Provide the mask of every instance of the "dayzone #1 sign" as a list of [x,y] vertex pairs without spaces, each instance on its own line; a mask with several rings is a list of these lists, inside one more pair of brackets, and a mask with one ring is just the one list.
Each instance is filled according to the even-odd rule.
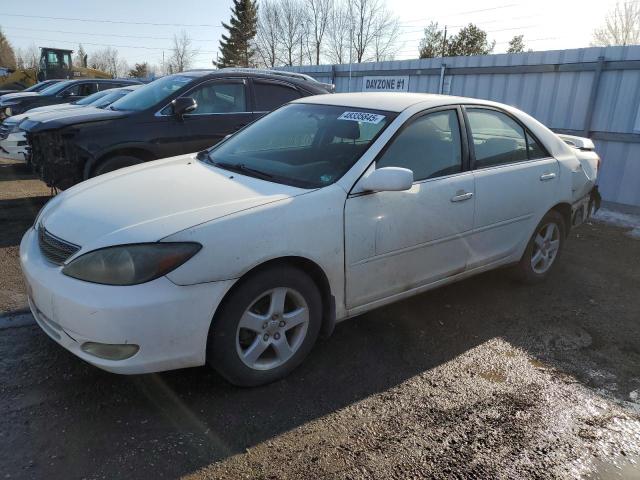
[[365,76],[363,79],[362,91],[408,91],[409,81],[409,76]]

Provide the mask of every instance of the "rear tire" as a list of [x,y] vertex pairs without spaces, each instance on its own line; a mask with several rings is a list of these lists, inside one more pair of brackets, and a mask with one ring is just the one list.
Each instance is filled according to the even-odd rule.
[[566,228],[564,218],[557,212],[552,210],[546,214],[536,228],[519,263],[515,268],[515,272],[519,280],[525,283],[533,284],[538,283],[546,279],[554,268],[563,249],[566,236]]
[[241,282],[226,298],[215,316],[209,334],[207,349],[207,360],[210,366],[232,384],[240,386],[255,386],[269,383],[287,376],[304,360],[311,350],[318,336],[322,321],[322,302],[320,293],[314,281],[300,269],[291,266],[283,265],[267,268],[257,272]]
[[144,162],[144,160],[136,157],[122,155],[124,156],[115,156],[107,159],[98,164],[93,170],[91,177],[93,177],[117,170],[123,168],[130,166],[136,165]]

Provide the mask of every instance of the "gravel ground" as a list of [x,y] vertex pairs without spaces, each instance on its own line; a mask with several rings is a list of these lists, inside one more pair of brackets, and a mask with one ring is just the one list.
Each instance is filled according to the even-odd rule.
[[[640,478],[640,241],[622,228],[593,223],[574,230],[557,270],[546,283],[528,288],[513,282],[504,270],[492,272],[375,311],[340,324],[331,338],[318,344],[303,366],[282,382],[254,389],[236,389],[205,368],[142,376],[115,376],[91,367],[60,348],[34,325],[0,329],[0,473],[8,478],[308,478]],[[0,311],[11,312],[25,308],[25,298],[17,261],[18,240],[50,193],[18,167],[5,162],[0,168]]]

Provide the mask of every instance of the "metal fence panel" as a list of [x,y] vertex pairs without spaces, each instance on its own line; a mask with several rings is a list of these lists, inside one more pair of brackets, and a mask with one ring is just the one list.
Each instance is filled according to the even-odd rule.
[[290,70],[306,73],[323,82],[335,83],[337,92],[362,91],[363,76],[388,75],[409,75],[409,92],[440,93],[440,68],[445,65],[444,93],[492,100],[512,105],[530,114],[554,130],[580,135],[587,134],[593,138],[603,159],[603,166],[600,176],[600,187],[605,200],[640,206],[640,46],[600,47],[529,53],[391,61],[346,65],[331,65],[283,67]]

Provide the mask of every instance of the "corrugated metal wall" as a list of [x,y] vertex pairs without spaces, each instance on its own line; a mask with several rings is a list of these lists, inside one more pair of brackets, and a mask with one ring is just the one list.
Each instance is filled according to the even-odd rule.
[[528,53],[397,61],[357,64],[347,65],[331,65],[287,67],[291,70],[306,73],[324,82],[335,83],[337,92],[362,91],[362,76],[383,75],[409,75],[409,92],[439,93],[441,68],[444,63],[444,93],[493,100],[515,106],[527,112],[554,130],[581,135],[587,134],[593,138],[603,159],[603,166],[600,177],[600,187],[605,200],[640,206],[640,46],[624,47],[591,48]]

